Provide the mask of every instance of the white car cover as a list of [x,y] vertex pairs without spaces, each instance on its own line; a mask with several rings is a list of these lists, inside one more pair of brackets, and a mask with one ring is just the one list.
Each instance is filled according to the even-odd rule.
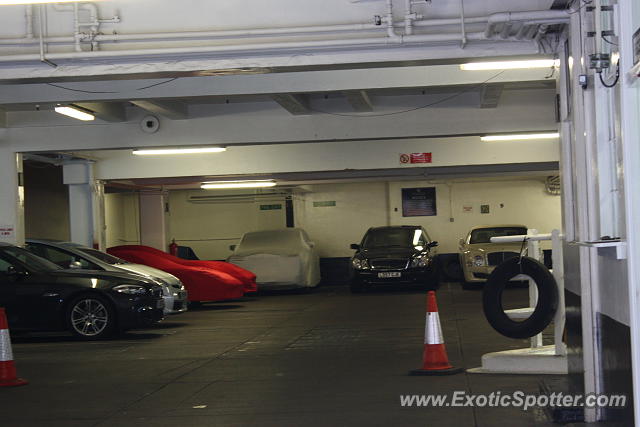
[[312,287],[317,286],[320,281],[319,257],[306,232],[298,227],[285,229],[251,232],[245,234],[227,261],[253,272],[257,277],[256,281],[261,288],[273,288]]

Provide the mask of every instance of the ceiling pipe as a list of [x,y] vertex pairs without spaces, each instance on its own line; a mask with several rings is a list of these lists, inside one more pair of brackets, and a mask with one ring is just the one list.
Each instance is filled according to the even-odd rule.
[[[145,57],[157,55],[204,54],[227,52],[243,52],[281,49],[332,48],[364,46],[381,46],[393,44],[414,43],[430,43],[460,41],[460,33],[448,33],[409,35],[402,36],[396,33],[393,18],[393,0],[387,0],[387,12],[384,20],[386,24],[387,37],[374,37],[350,39],[340,39],[305,41],[276,42],[207,46],[107,51],[78,52],[66,53],[52,53],[47,55],[50,60],[64,60],[100,58],[137,57]],[[565,11],[541,11],[536,12],[500,13],[489,16],[487,20],[487,28],[484,33],[479,32],[466,34],[466,40],[484,40],[488,38],[487,34],[492,35],[496,25],[502,22],[508,24],[515,21],[538,20],[549,23],[563,23],[569,18]],[[39,60],[43,60],[43,41],[41,38],[41,56],[30,54],[24,54],[0,56],[0,63]],[[532,26],[533,31],[527,32],[528,38],[534,38],[537,28]],[[458,18],[452,20],[459,24],[468,20]]]
[[396,33],[395,30],[393,12],[393,0],[386,0],[386,6],[387,10],[386,17],[384,20],[386,24],[387,31],[387,35],[390,41],[396,43],[402,43],[403,36]]
[[[97,42],[121,42],[160,41],[186,39],[215,39],[260,37],[325,33],[379,31],[387,29],[372,23],[365,24],[344,24],[321,26],[315,26],[263,29],[232,30],[193,32],[175,32],[161,33],[96,35],[93,39]],[[461,18],[441,18],[439,19],[428,19],[416,20],[412,22],[412,28],[418,27],[461,26]],[[27,38],[0,38],[0,45],[27,45],[35,43]],[[55,37],[47,37],[45,43],[66,44],[73,43],[73,37],[67,36],[59,36]],[[490,15],[480,17],[464,17],[464,24],[485,24],[489,21]],[[394,22],[394,27],[405,27],[405,21]]]
[[547,11],[508,12],[495,13],[489,16],[485,33],[486,38],[490,38],[494,35],[496,25],[503,23],[510,23],[516,21],[529,21],[533,20],[554,21],[569,22],[570,16],[568,12],[564,10],[549,10]]
[[33,24],[33,5],[27,5],[25,8],[25,17],[26,37],[27,39],[32,40],[34,39]]
[[[363,46],[381,46],[399,44],[401,38],[403,43],[434,42],[448,42],[459,41],[460,37],[456,32],[451,34],[427,34],[393,38],[385,37],[357,39],[324,40],[318,41],[296,42],[261,43],[254,44],[181,48],[144,49],[123,51],[106,51],[58,53],[51,53],[46,56],[52,60],[64,60],[102,58],[146,57],[156,55],[204,54],[230,52],[260,51],[278,49],[332,48]],[[0,56],[0,62],[17,62],[38,60],[38,56],[31,54],[19,54],[21,55]],[[484,40],[484,32],[467,33],[468,40]]]

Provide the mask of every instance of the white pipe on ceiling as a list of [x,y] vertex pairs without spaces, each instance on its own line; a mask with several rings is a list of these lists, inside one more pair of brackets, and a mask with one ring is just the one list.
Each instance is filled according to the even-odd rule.
[[[393,44],[460,41],[460,33],[420,34],[399,35],[394,27],[407,24],[406,20],[400,23],[393,22],[393,0],[386,0],[387,11],[383,21],[386,25],[387,37],[369,37],[365,38],[275,42],[192,47],[121,50],[115,51],[80,51],[65,53],[47,53],[47,60],[65,60],[99,58],[142,57],[157,55],[202,54],[287,49],[357,47],[355,46],[377,46]],[[328,26],[298,27],[250,30],[148,34],[132,35],[92,35],[92,43],[105,41],[159,40],[156,36],[165,39],[244,37],[272,35],[314,34],[324,32],[377,30],[383,27],[373,24],[347,24]],[[524,33],[530,39],[538,33],[537,22],[549,24],[566,22],[568,18],[566,11],[537,11],[493,14],[487,17],[467,18],[434,19],[412,22],[415,26],[422,27],[487,22],[486,32],[463,34],[466,40],[484,40],[492,36],[497,25],[502,24],[509,27],[512,22],[528,21],[522,25],[531,28]],[[12,55],[0,56],[0,62],[19,62],[43,59],[33,54]],[[78,46],[77,33],[73,38],[65,37],[40,38],[39,43],[64,42],[74,42]],[[81,3],[80,7],[87,7],[91,14],[91,23],[99,24],[97,8],[93,4]],[[27,39],[0,39],[0,44],[30,44],[34,41]],[[55,6],[56,10],[77,10],[78,5]],[[87,23],[75,22],[76,28]]]

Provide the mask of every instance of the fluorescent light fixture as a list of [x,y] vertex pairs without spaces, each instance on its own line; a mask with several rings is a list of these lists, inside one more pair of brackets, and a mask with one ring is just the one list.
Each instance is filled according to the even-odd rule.
[[224,181],[208,182],[202,183],[201,188],[204,189],[219,189],[242,188],[258,188],[271,187],[276,186],[276,182],[272,180],[246,180],[242,181],[240,180],[238,181]]
[[555,139],[559,138],[559,133],[555,132],[556,133],[540,133],[518,134],[489,135],[480,137],[481,141],[485,142],[504,141],[531,140]]
[[161,155],[184,154],[213,153],[223,152],[226,151],[226,147],[197,147],[193,148],[168,148],[146,149],[138,149],[131,151],[135,155]]
[[90,110],[87,110],[83,108],[72,105],[68,105],[66,106],[56,106],[55,109],[56,112],[79,120],[86,121],[91,121],[95,119],[95,117]]
[[[0,0],[0,5],[21,5],[36,4],[59,3],[69,3],[78,1],[76,0]],[[91,1],[97,1],[93,0]]]
[[460,69],[465,71],[486,70],[495,70],[518,69],[547,68],[555,67],[559,66],[559,59],[542,59],[540,60],[503,61],[497,62],[476,62],[460,64]]

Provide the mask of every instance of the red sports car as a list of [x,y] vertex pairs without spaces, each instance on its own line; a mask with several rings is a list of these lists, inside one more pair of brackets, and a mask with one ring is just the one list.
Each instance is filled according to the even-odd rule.
[[245,286],[245,292],[255,292],[259,289],[256,283],[256,275],[250,271],[231,263],[222,261],[194,260],[189,260],[177,257],[152,247],[141,245],[123,245],[110,248],[116,250],[140,251],[149,253],[181,265],[196,267],[202,267],[211,269],[226,273],[240,280]]
[[108,253],[128,261],[146,265],[171,273],[180,279],[188,291],[188,298],[190,302],[211,301],[218,301],[241,298],[245,292],[245,284],[237,278],[224,272],[200,266],[188,266],[179,264],[149,252],[129,249],[125,246],[108,248]]

